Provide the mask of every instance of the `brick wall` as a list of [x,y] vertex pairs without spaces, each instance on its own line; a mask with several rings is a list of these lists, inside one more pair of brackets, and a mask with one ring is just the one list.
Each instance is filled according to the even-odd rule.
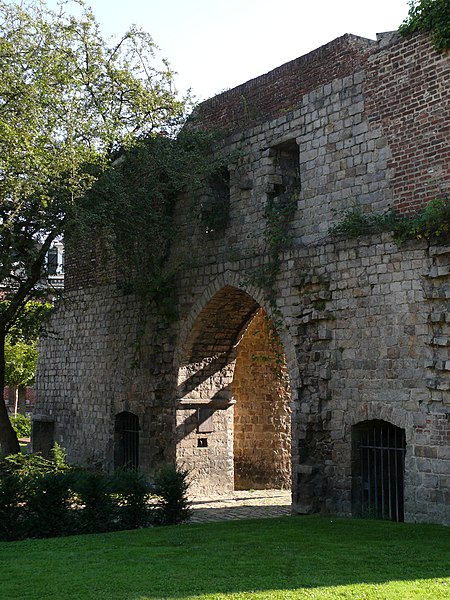
[[224,129],[228,134],[244,128],[253,127],[265,121],[274,119],[295,108],[302,96],[317,88],[335,79],[340,79],[359,70],[376,44],[370,40],[347,34],[310,53],[287,63],[268,73],[221,94],[201,104],[196,112],[194,124],[198,120],[203,128]]
[[391,153],[387,168],[393,168],[395,172],[392,182],[394,205],[399,212],[407,212],[419,209],[431,199],[448,197],[450,192],[450,143],[449,138],[450,104],[448,100],[450,92],[450,63],[449,54],[438,54],[431,46],[429,39],[422,34],[404,39],[396,35],[387,47],[382,47],[369,58],[364,93],[366,101],[366,117],[372,128],[381,126],[388,141]]

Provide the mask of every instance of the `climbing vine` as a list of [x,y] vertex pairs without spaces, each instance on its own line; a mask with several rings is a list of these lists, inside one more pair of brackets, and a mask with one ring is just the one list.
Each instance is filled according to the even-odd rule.
[[289,231],[289,224],[295,212],[297,204],[297,196],[293,193],[291,194],[283,194],[279,196],[273,196],[269,195],[264,213],[267,225],[266,232],[266,245],[268,258],[268,262],[261,266],[252,276],[252,282],[260,286],[265,292],[267,301],[274,313],[277,313],[275,286],[276,280],[280,271],[281,263],[281,253],[287,246],[290,240]]
[[112,169],[94,185],[84,201],[87,208],[82,222],[72,224],[71,235],[82,239],[88,234],[97,238],[96,243],[105,262],[114,262],[119,284],[125,292],[137,294],[149,301],[155,301],[161,313],[171,319],[175,318],[176,305],[174,279],[177,272],[177,266],[167,267],[171,244],[176,234],[174,220],[175,203],[184,193],[200,196],[204,183],[218,167],[219,160],[211,159],[214,135],[201,132],[184,131],[175,139],[159,135],[147,138],[134,147],[118,156]]
[[435,50],[441,53],[444,52],[450,48],[450,0],[411,0],[409,3],[409,11],[408,16],[398,29],[399,33],[404,36],[417,32],[429,33]]

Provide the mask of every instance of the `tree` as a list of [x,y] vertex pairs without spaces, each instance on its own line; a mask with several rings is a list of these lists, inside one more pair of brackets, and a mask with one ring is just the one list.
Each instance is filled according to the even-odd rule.
[[[183,120],[186,103],[178,99],[173,88],[173,74],[165,61],[158,61],[152,38],[140,29],[132,28],[113,45],[108,45],[102,37],[92,11],[80,0],[75,3],[80,6],[81,16],[75,17],[67,13],[63,3],[55,13],[38,0],[22,4],[0,0],[0,175],[0,290],[6,302],[0,303],[0,391],[5,387],[5,342],[30,300],[43,293],[42,286],[47,253],[54,240],[61,236],[69,222],[83,219],[90,208],[86,193],[99,178],[112,167],[119,151],[125,151],[138,141],[146,138],[172,136]],[[0,453],[9,454],[19,451],[17,439],[9,421],[5,405],[0,401]]]
[[[19,388],[25,387],[33,382],[35,377],[36,365],[38,352],[37,347],[38,338],[44,327],[45,322],[53,308],[52,304],[48,302],[39,302],[29,301],[19,315],[14,326],[10,329],[5,341],[5,384]],[[16,399],[16,411],[17,409],[17,397]]]
[[[34,379],[37,359],[37,341],[32,341],[28,342],[22,341],[12,344],[8,337],[5,343],[5,383],[16,388],[23,388],[32,383]],[[14,412],[17,413],[17,407],[18,399],[16,396],[15,403],[15,408]],[[16,389],[16,394],[19,392]]]

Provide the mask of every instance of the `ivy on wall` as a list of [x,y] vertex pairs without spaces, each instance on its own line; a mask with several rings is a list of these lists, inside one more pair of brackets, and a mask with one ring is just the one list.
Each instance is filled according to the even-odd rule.
[[450,0],[411,0],[409,3],[409,12],[407,17],[398,29],[399,33],[403,36],[418,32],[426,33],[430,34],[432,43],[436,51],[442,53],[450,48]]
[[174,279],[176,271],[167,267],[171,244],[176,234],[174,222],[175,203],[186,193],[200,197],[204,189],[204,184],[220,166],[220,159],[211,159],[214,134],[184,130],[174,139],[163,136],[149,137],[128,151],[117,157],[114,168],[97,182],[84,200],[89,209],[83,222],[74,223],[70,233],[77,239],[95,236],[105,262],[114,261],[119,284],[125,292],[134,292],[149,301],[154,301],[166,316],[175,317]]

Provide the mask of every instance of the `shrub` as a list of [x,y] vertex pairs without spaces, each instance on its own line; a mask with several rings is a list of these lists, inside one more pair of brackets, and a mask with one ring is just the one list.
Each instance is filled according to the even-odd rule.
[[118,520],[117,525],[119,529],[132,529],[147,526],[151,521],[151,509],[149,502],[151,495],[150,487],[142,475],[135,471],[131,470],[119,470],[114,473],[112,481],[112,490],[114,494],[117,505],[117,516]]
[[392,232],[396,243],[400,245],[410,239],[424,239],[439,243],[447,243],[450,237],[450,201],[441,199],[434,199],[427,204],[424,209],[419,212],[405,215],[400,215],[391,210],[381,213],[367,213],[363,211],[362,207],[356,204],[344,212],[342,219],[328,230],[331,236],[344,236],[348,238],[354,238],[364,235],[386,231]]
[[406,216],[402,219],[398,219],[394,232],[397,242],[400,243],[412,238],[421,239],[421,238],[435,241],[448,241],[450,237],[450,202],[440,199],[436,199],[429,202],[421,212],[416,214]]
[[14,474],[21,478],[35,477],[52,473],[61,473],[69,471],[71,468],[65,461],[65,455],[63,449],[56,443],[52,450],[52,459],[47,459],[38,453],[33,453],[27,454],[19,453],[7,456],[0,462],[0,474]]
[[9,417],[14,430],[18,438],[27,438],[31,436],[31,420],[28,416],[21,414],[17,414]]
[[178,469],[172,465],[164,465],[157,475],[154,487],[154,492],[158,496],[158,500],[155,517],[155,523],[163,525],[177,524],[185,521],[189,518],[190,514],[189,502],[187,496],[189,485],[189,471],[182,469]]
[[28,483],[27,490],[26,504],[24,514],[24,528],[26,537],[47,537],[68,535],[75,532],[71,505],[73,473],[49,473],[32,477]]
[[72,488],[76,498],[77,527],[78,533],[96,533],[109,531],[115,529],[115,506],[111,494],[111,486],[110,478],[104,473],[100,471],[92,471],[84,469],[80,469],[75,472]]
[[14,540],[29,537],[35,538],[111,531],[119,529],[130,529],[147,526],[152,523],[164,525],[180,523],[187,519],[190,513],[187,497],[188,483],[188,472],[168,465],[159,472],[155,486],[158,496],[156,505],[149,502],[152,495],[148,484],[142,475],[134,471],[117,471],[112,475],[99,471],[71,468],[66,464],[63,449],[56,447],[51,461],[37,454],[31,455],[16,454],[6,457],[0,464],[0,540]]
[[23,483],[21,479],[15,475],[3,475],[0,479],[0,540],[10,541],[19,539],[24,536],[22,529],[25,497]]

